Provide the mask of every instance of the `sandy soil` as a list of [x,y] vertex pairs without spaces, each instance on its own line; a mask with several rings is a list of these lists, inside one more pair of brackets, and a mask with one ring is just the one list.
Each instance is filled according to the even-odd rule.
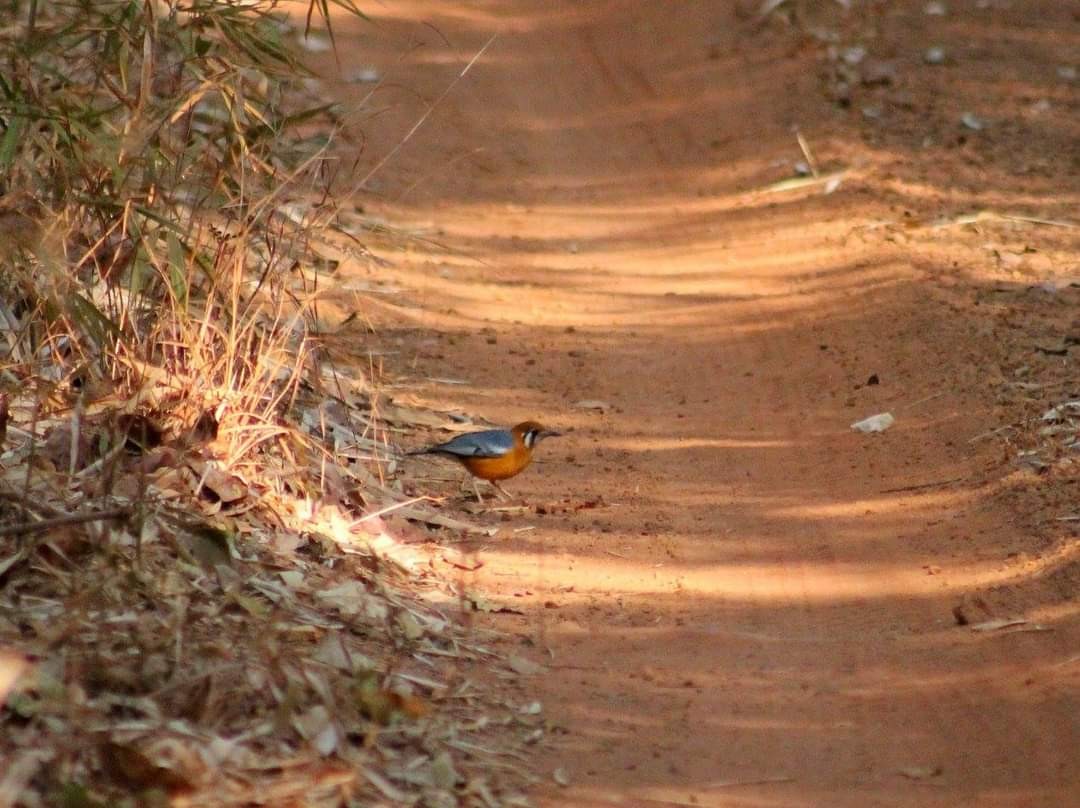
[[[542,446],[539,463],[507,485],[528,507],[473,516],[502,526],[495,539],[435,536],[484,562],[467,583],[521,613],[488,616],[547,671],[520,682],[521,696],[541,700],[550,730],[534,761],[543,805],[860,806],[1061,806],[1080,804],[1076,521],[1076,466],[1059,451],[1039,474],[1015,460],[1038,442],[1031,429],[993,431],[1079,393],[1073,356],[1034,347],[1069,335],[1079,296],[1061,280],[1080,275],[1077,229],[1027,220],[1075,221],[1080,199],[1080,94],[1075,74],[1080,22],[1068,2],[950,2],[946,17],[925,15],[922,2],[832,4],[797,27],[757,23],[738,2],[388,0],[364,5],[373,23],[343,29],[342,78],[372,65],[382,84],[339,82],[334,90],[355,109],[352,145],[366,213],[398,224],[409,237],[409,253],[382,251],[393,266],[351,271],[371,289],[361,303],[411,400],[508,424],[536,416],[569,434]],[[802,132],[821,172],[841,181],[769,191],[804,159],[794,131]],[[455,492],[452,470],[423,460],[409,468],[417,491]],[[407,142],[400,141],[493,34],[498,36]],[[880,436],[853,433],[851,422],[889,410],[897,424]],[[1028,624],[980,632],[988,621],[1016,616]],[[805,30],[833,32],[838,59]],[[925,51],[944,47],[945,64],[926,64]]]

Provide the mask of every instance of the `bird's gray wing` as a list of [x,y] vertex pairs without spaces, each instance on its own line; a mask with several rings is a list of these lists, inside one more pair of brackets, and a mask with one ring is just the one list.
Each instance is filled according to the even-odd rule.
[[514,449],[513,435],[510,431],[496,429],[464,434],[434,448],[434,451],[465,457],[501,457]]

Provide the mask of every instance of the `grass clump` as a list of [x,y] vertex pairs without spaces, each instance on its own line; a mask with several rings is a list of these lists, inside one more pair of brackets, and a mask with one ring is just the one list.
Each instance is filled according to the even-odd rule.
[[[0,308],[6,340],[3,373],[9,385],[39,384],[39,399],[56,408],[105,390],[126,402],[146,387],[149,373],[160,392],[163,378],[170,378],[174,399],[168,409],[191,425],[209,412],[227,418],[246,411],[241,423],[262,422],[295,392],[300,369],[309,358],[300,263],[305,257],[303,228],[282,213],[297,188],[317,189],[325,178],[325,126],[305,133],[304,125],[333,112],[328,104],[303,105],[303,70],[286,43],[292,30],[270,0],[185,2],[101,0],[95,2],[9,3],[13,24],[0,33],[0,232],[4,237]],[[328,11],[327,4],[312,2],[310,10]]]

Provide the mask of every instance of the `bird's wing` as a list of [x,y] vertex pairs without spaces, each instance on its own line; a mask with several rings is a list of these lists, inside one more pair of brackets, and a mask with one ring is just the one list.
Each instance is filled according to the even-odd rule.
[[506,430],[487,430],[478,432],[464,434],[434,448],[434,451],[463,457],[501,457],[514,449],[514,442],[512,433]]

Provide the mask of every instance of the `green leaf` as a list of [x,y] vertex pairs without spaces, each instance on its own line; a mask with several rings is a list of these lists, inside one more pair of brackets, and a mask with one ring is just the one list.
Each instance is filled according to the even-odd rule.
[[10,121],[0,141],[0,169],[5,169],[10,167],[13,162],[23,125],[23,119],[19,117],[13,117]]
[[143,248],[139,246],[133,259],[128,281],[128,292],[131,299],[136,301],[149,285],[154,273],[153,269],[145,255]]
[[340,105],[335,102],[331,102],[294,113],[287,116],[282,121],[281,128],[285,129],[307,121],[332,109]]
[[186,308],[188,297],[188,288],[186,276],[184,269],[186,265],[186,251],[175,233],[167,232],[166,239],[168,254],[170,287],[174,298],[180,307]]
[[73,294],[70,299],[70,313],[76,323],[96,345],[99,349],[105,345],[109,338],[116,339],[121,337],[120,329],[90,301],[80,294]]
[[106,804],[92,797],[85,786],[77,782],[69,781],[59,789],[54,803],[63,808],[105,808]]

